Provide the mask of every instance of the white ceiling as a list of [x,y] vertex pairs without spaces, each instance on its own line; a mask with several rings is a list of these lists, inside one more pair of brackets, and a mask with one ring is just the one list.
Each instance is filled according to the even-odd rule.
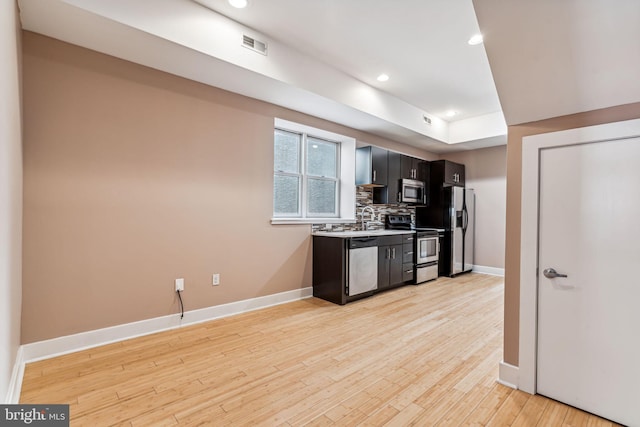
[[[611,0],[474,0],[491,66],[483,45],[469,46],[466,40],[480,30],[471,0],[252,0],[245,10],[232,9],[224,0],[19,0],[23,28],[137,63],[296,110],[437,153],[506,144],[506,122],[512,124],[640,100],[638,76],[639,0],[613,0],[618,8],[610,8]],[[269,44],[267,57],[240,47],[243,34]],[[381,71],[391,76],[385,84],[374,79]],[[451,108],[459,113],[451,119],[443,115]]]
[[[389,93],[445,120],[457,120],[497,112],[501,110],[488,62],[482,45],[471,46],[467,43],[470,37],[479,32],[471,0],[323,0],[252,0],[247,9],[235,9],[224,0],[194,0],[228,17],[322,61],[372,86]],[[376,77],[383,72],[391,76],[390,80],[384,83],[377,82]],[[459,113],[451,119],[444,115],[450,109]]]
[[523,123],[619,105],[640,102],[640,0],[474,0],[475,9],[485,40],[485,44],[506,120],[509,125]]

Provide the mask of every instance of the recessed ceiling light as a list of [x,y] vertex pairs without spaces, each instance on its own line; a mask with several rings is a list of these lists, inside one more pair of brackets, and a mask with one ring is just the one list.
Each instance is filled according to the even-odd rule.
[[483,43],[483,36],[480,34],[475,34],[477,35],[473,35],[468,41],[468,44],[471,45],[477,45]]
[[228,3],[232,6],[239,9],[247,7],[248,3],[248,0],[228,0]]
[[457,113],[457,112],[453,110],[450,110],[445,113],[446,117],[453,117],[458,114]]
[[377,78],[378,81],[383,82],[390,80],[388,75],[383,73],[384,74],[380,74]]

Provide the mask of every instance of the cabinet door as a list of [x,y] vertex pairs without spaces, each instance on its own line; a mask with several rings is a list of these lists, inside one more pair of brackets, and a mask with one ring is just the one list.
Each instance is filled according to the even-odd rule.
[[429,161],[419,160],[419,158],[416,164],[417,174],[417,180],[422,181],[428,186],[429,176]]
[[368,185],[387,186],[387,150],[372,146],[358,148],[356,151],[356,185]]
[[390,264],[391,250],[390,246],[378,246],[378,290],[388,288],[390,284],[389,280],[390,274]]
[[387,177],[388,163],[387,165],[388,157],[388,151],[371,145],[371,162],[372,172],[371,183],[379,185],[387,185],[388,178]]
[[444,161],[444,183],[449,185],[458,186],[465,186],[465,169],[464,165],[463,165],[448,161]]
[[414,159],[409,156],[401,155],[401,178],[406,179],[415,179],[414,168]]
[[401,178],[401,160],[403,156],[401,154],[389,151],[388,154],[388,174],[387,193],[387,197],[388,203],[399,203],[401,199],[399,198],[400,194],[400,189],[399,182]]
[[421,166],[424,162],[423,160],[409,156],[401,155],[401,178],[406,179],[412,179],[417,180],[424,181],[423,171],[421,171]]
[[403,244],[397,244],[390,246],[389,275],[389,283],[391,286],[403,283],[403,254],[402,256],[403,248]]
[[431,180],[431,162],[427,161],[422,161],[419,166],[419,175],[421,179],[425,184],[425,189],[424,202],[425,206],[430,204],[431,190],[432,192],[430,178]]

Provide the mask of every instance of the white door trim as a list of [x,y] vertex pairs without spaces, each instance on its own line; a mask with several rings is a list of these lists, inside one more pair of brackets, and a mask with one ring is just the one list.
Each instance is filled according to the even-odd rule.
[[617,139],[640,137],[640,119],[626,121],[573,129],[525,137],[522,143],[522,188],[521,211],[520,307],[519,316],[519,349],[518,388],[532,394],[536,393],[537,315],[537,278],[536,271],[538,263],[538,218],[540,151],[545,148],[566,146]]

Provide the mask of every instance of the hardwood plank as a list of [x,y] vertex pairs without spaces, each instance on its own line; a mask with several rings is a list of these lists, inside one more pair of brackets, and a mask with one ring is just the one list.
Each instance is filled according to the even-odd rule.
[[512,390],[495,382],[501,357],[503,284],[499,277],[467,273],[456,278],[441,278],[429,283],[395,289],[342,307],[313,298],[112,344],[26,365],[21,403],[70,403],[72,426],[126,425],[131,426],[159,425],[344,426],[521,425],[614,425],[606,421],[543,397]]

